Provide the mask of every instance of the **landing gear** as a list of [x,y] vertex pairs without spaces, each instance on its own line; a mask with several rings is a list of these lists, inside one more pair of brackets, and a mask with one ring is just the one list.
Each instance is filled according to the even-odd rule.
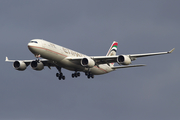
[[62,79],[65,80],[65,75],[64,77],[63,73],[56,73],[56,78],[57,76],[60,81]]
[[36,60],[37,62],[41,61],[38,59],[42,56],[39,54],[35,54]]
[[76,72],[72,74],[72,78],[76,77],[76,78],[80,76],[80,72],[77,72],[76,70]]
[[84,73],[86,74],[84,75],[86,75],[88,79],[93,78],[94,78],[94,75],[89,71]]
[[[60,80],[65,80],[65,77],[61,71],[61,67],[57,66],[56,67],[59,72],[60,73],[56,73],[56,77]],[[93,80],[94,76],[90,71],[88,68],[88,71],[85,72],[85,74],[89,80],[91,77]],[[80,72],[76,71],[73,73],[72,74],[72,78],[76,78],[80,76]]]
[[56,73],[56,78],[57,76],[59,80],[62,80],[60,79],[65,80],[65,77],[61,71],[61,68],[56,66],[57,70],[58,68],[59,73]]

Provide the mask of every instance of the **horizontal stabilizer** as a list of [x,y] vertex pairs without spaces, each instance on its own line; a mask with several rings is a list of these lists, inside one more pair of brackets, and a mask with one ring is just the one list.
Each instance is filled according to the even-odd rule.
[[113,69],[128,68],[131,67],[139,67],[146,66],[144,64],[141,64],[137,65],[130,65],[118,66],[110,67]]

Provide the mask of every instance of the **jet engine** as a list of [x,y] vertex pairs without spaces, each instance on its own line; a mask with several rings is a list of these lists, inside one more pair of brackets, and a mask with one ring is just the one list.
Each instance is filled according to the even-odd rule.
[[13,63],[13,67],[17,70],[21,71],[25,70],[27,66],[26,65],[23,61],[16,61]]
[[40,61],[32,61],[31,63],[31,67],[35,70],[41,71],[40,70],[44,69],[44,64]]
[[127,65],[131,64],[131,60],[129,56],[125,55],[119,55],[117,58],[117,60],[118,64]]
[[95,61],[93,59],[89,58],[83,58],[81,61],[81,65],[86,67],[91,68],[95,66]]

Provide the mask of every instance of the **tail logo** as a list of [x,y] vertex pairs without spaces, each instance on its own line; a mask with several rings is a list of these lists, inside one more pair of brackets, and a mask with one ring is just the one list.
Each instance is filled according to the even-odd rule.
[[111,46],[107,54],[105,55],[108,56],[115,56],[117,51],[118,42],[114,41]]
[[111,51],[114,50],[116,53],[118,44],[116,41],[112,46]]

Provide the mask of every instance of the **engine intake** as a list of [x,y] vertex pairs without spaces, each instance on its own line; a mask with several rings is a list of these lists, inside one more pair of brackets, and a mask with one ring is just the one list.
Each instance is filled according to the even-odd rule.
[[131,58],[130,60],[129,56],[125,55],[119,55],[117,59],[118,64],[127,65],[131,64]]
[[89,58],[83,58],[81,61],[81,65],[85,67],[91,68],[95,66],[95,61],[93,59]]
[[32,69],[40,71],[40,70],[44,69],[44,64],[42,62],[38,61],[32,61],[31,64]]
[[16,61],[13,63],[13,67],[17,70],[21,71],[25,70],[27,66],[26,65],[23,61]]

